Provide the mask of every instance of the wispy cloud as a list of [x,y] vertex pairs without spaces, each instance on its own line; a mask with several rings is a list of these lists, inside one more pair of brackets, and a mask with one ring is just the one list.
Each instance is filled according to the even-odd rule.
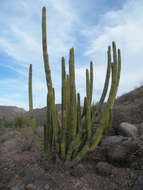
[[[117,11],[110,11],[105,14],[102,18],[101,22],[98,23],[98,25],[92,26],[92,30],[88,29],[83,31],[83,35],[88,39],[89,43],[89,47],[85,53],[86,55],[91,56],[97,60],[103,66],[103,60],[102,56],[105,55],[105,51],[107,47],[113,40],[117,42],[117,46],[121,49],[122,55],[122,72],[120,88],[120,94],[129,90],[133,88],[138,85],[141,80],[143,79],[142,74],[142,64],[143,56],[142,52],[143,48],[143,43],[141,43],[143,40],[142,32],[143,34],[143,19],[142,15],[143,3],[142,1],[128,1],[124,4],[123,8]],[[95,29],[97,34],[94,38],[94,33]]]
[[53,83],[56,93],[56,102],[60,102],[61,84],[61,65],[60,63],[62,54],[66,57],[66,63],[68,63],[68,51],[70,47],[75,47],[76,63],[76,73],[77,91],[81,92],[82,98],[85,94],[85,70],[89,65],[90,58],[94,61],[95,79],[94,99],[97,100],[103,87],[107,63],[106,51],[109,44],[114,40],[116,41],[122,52],[122,74],[119,94],[127,91],[135,87],[142,79],[142,69],[141,71],[143,55],[142,53],[143,45],[142,41],[143,25],[143,15],[142,11],[143,5],[141,1],[126,0],[126,1],[119,0],[108,3],[105,1],[95,0],[91,0],[90,4],[85,1],[80,2],[67,0],[43,0],[35,2],[34,0],[22,0],[20,1],[9,0],[0,2],[0,25],[2,26],[0,32],[0,53],[6,55],[5,59],[9,60],[5,62],[1,61],[0,64],[1,72],[3,72],[3,67],[15,72],[15,77],[5,73],[6,77],[2,78],[0,75],[0,104],[23,106],[23,107],[28,108],[27,86],[28,78],[28,67],[31,62],[33,65],[33,91],[35,107],[39,106],[40,107],[46,105],[46,92],[47,92],[45,84],[43,60],[42,56],[41,33],[41,9],[44,4],[47,8],[47,27],[48,47]]

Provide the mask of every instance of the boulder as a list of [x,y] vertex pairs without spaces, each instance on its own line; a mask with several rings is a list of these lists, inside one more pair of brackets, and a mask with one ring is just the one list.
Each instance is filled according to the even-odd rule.
[[125,137],[121,136],[109,136],[107,137],[106,137],[102,140],[101,145],[101,146],[105,147],[109,147],[116,144],[120,144],[124,139],[125,141]]
[[106,157],[109,162],[113,164],[117,164],[122,165],[126,164],[127,158],[127,156],[128,150],[124,147],[120,145],[117,145],[110,148],[111,149],[106,150]]
[[133,125],[125,122],[124,122],[120,124],[118,131],[119,135],[121,135],[127,137],[136,137],[138,135],[138,131],[136,127],[136,126]]
[[33,184],[28,184],[27,186],[26,184],[25,190],[37,190],[36,186]]
[[139,123],[141,124],[137,124],[136,126],[138,130],[139,134],[139,136],[142,136],[143,138],[143,123]]
[[133,156],[139,149],[138,143],[137,139],[134,139],[130,137],[113,136],[109,136],[104,139],[101,144],[102,151],[105,157],[108,162],[114,165],[126,166],[132,164],[130,163],[134,162],[134,158]]
[[86,172],[86,170],[82,164],[80,164],[75,167],[71,169],[70,174],[75,177],[79,177],[79,178],[83,176]]
[[96,166],[96,170],[97,174],[99,174],[101,176],[107,176],[111,175],[112,171],[112,167],[109,163],[105,162],[98,162]]
[[46,184],[44,188],[44,190],[52,190],[49,184]]

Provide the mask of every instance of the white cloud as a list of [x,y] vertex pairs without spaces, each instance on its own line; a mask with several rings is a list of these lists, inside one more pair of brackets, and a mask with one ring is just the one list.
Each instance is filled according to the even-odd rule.
[[[91,56],[101,63],[103,66],[103,57],[105,57],[105,51],[107,47],[112,41],[116,41],[117,45],[121,50],[122,56],[122,70],[121,81],[119,90],[119,94],[126,92],[137,86],[139,82],[143,79],[142,71],[143,67],[142,65],[143,55],[142,51],[143,49],[143,34],[142,36],[143,30],[143,1],[129,1],[124,5],[122,9],[115,11],[107,12],[97,26],[93,27],[93,31],[82,31],[89,41],[90,46],[85,53],[86,55]],[[94,31],[97,29],[96,33],[99,34],[94,37]],[[99,82],[101,79],[99,77]]]
[[[5,84],[9,88],[13,87],[18,94],[22,92],[18,89],[22,87],[24,90],[24,94],[21,94],[21,97],[27,94],[27,89],[28,67],[31,62],[33,65],[33,95],[35,108],[37,106],[42,106],[46,104],[46,93],[45,78],[43,62],[42,56],[41,31],[41,21],[42,7],[44,4],[47,8],[47,34],[48,48],[52,73],[53,83],[56,89],[57,95],[56,101],[60,101],[59,95],[60,91],[59,84],[59,78],[60,76],[58,72],[60,65],[56,66],[60,60],[61,55],[65,54],[68,50],[74,43],[74,38],[71,33],[75,31],[74,30],[73,25],[77,18],[73,13],[72,7],[70,6],[70,2],[63,0],[56,2],[52,0],[48,1],[48,6],[47,6],[47,1],[43,0],[35,4],[35,1],[31,0],[31,1],[28,0],[16,2],[9,0],[1,4],[2,7],[0,15],[1,16],[0,21],[3,26],[0,32],[0,52],[4,52],[9,56],[16,60],[16,64],[10,63],[6,63],[8,64],[3,66],[12,70],[20,74],[22,79],[23,80],[19,80],[19,85],[14,86],[13,79],[9,78],[8,80],[1,79],[1,92]],[[5,99],[1,97],[0,104],[7,101],[9,102],[10,95],[8,91],[5,91],[6,94]],[[7,22],[2,22],[4,17],[7,18]],[[16,105],[19,105],[19,101],[15,99]],[[57,72],[59,76],[54,76]],[[42,100],[41,102],[40,97]],[[11,9],[8,8],[11,7]]]
[[[31,62],[33,65],[33,87],[34,105],[40,107],[46,104],[46,89],[44,69],[42,56],[41,33],[41,9],[44,4],[47,8],[47,27],[48,47],[53,83],[56,93],[56,102],[60,102],[61,86],[61,70],[60,59],[61,55],[66,55],[66,59],[70,47],[78,47],[83,48],[85,52],[78,51],[80,64],[76,66],[75,64],[76,72],[77,92],[81,92],[81,100],[85,94],[85,71],[89,64],[85,65],[90,56],[94,63],[94,99],[97,100],[103,87],[106,72],[107,60],[106,51],[108,46],[113,40],[117,42],[117,46],[121,48],[122,58],[122,69],[121,82],[119,90],[119,94],[128,91],[138,85],[142,79],[143,43],[143,19],[142,15],[143,6],[143,2],[139,0],[135,1],[126,1],[122,9],[114,11],[112,10],[105,13],[95,25],[85,25],[84,18],[81,18],[79,7],[78,6],[78,11],[73,2],[69,0],[43,0],[35,2],[34,0],[27,0],[15,1],[7,0],[0,4],[1,8],[0,19],[1,26],[0,35],[0,51],[5,53],[16,60],[16,63],[8,63],[4,66],[11,69],[19,74],[19,78],[14,80],[8,76],[8,80],[2,79],[0,82],[0,89],[1,93],[5,88],[5,94],[0,94],[0,104],[6,104],[10,103],[13,105],[21,105],[27,108],[27,93],[28,67]],[[11,88],[11,92],[7,91]],[[15,96],[15,94],[19,94],[19,96]],[[13,97],[19,97],[16,99]]]

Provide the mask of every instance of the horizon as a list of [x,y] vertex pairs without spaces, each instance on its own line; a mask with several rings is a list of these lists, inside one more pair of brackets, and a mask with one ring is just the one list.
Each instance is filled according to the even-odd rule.
[[106,54],[108,46],[115,40],[117,47],[121,49],[122,63],[122,68],[121,79],[117,96],[121,95],[128,92],[143,83],[142,71],[141,67],[143,58],[142,48],[143,18],[142,10],[143,6],[143,2],[139,1],[119,0],[115,1],[111,0],[110,3],[106,0],[91,0],[90,4],[84,0],[81,5],[80,2],[65,0],[43,0],[34,4],[34,0],[28,1],[29,0],[13,1],[7,0],[0,3],[1,10],[0,15],[1,30],[0,31],[0,105],[21,107],[27,110],[28,106],[28,68],[31,62],[33,66],[33,98],[34,108],[38,109],[46,106],[46,92],[47,92],[45,79],[44,66],[42,55],[42,45],[41,41],[42,37],[41,30],[41,21],[42,7],[46,5],[47,11],[47,41],[50,65],[52,74],[52,79],[56,94],[56,104],[60,104],[61,100],[61,57],[65,56],[67,67],[69,49],[74,46],[75,52],[75,67],[76,87],[77,91],[81,93],[82,102],[85,95],[85,72],[86,68],[89,68],[90,60],[92,60],[94,65],[94,81],[93,102],[97,102],[100,96],[103,86],[105,78],[107,62],[107,58]]

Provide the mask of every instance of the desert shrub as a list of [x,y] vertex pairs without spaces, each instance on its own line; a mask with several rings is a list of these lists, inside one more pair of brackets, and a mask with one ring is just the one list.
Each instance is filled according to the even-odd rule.
[[22,116],[18,117],[15,119],[15,127],[19,128],[23,128],[24,127],[29,126],[29,122],[27,118]]

